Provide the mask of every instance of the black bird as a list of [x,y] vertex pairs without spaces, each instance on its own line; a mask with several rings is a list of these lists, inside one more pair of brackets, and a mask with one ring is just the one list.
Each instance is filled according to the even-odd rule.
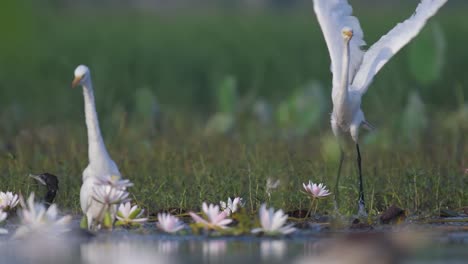
[[[35,175],[35,174],[28,175],[33,178],[46,187],[47,191],[44,197],[43,202],[46,208],[49,208],[54,202],[57,192],[59,189],[59,182],[58,177],[52,174],[46,172],[46,173],[39,174]],[[70,232],[71,236],[75,239],[75,241],[79,243],[88,241],[96,236],[95,234],[87,230],[76,227],[72,227]]]
[[59,182],[57,176],[54,175],[46,172],[46,173],[39,174],[35,175],[36,174],[30,174],[29,176],[33,178],[43,185],[47,187],[47,191],[44,197],[44,203],[47,209],[51,204],[53,204],[55,198],[58,190],[59,190],[59,186],[58,188]]

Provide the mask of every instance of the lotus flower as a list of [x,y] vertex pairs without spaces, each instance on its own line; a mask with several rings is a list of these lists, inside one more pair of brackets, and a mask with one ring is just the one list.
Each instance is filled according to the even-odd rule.
[[11,192],[0,192],[0,210],[7,211],[8,211],[14,208],[18,203],[19,202],[18,195]]
[[59,235],[69,230],[67,226],[71,220],[71,216],[68,215],[58,219],[58,211],[56,205],[52,204],[47,210],[44,205],[40,204],[34,202],[34,193],[31,193],[27,201],[27,205],[24,201],[22,197],[20,197],[20,201],[22,208],[20,215],[22,225],[17,229],[14,236],[15,238],[22,237],[28,234],[37,233],[51,235]]
[[118,221],[117,221],[116,225],[129,225],[131,224],[138,225],[147,221],[149,219],[147,218],[138,218],[143,215],[144,211],[144,210],[135,205],[132,207],[130,202],[126,202],[128,203],[121,204],[118,209],[116,217]]
[[288,225],[284,226],[287,220],[288,216],[284,214],[284,213],[281,209],[275,212],[273,208],[267,209],[265,203],[260,207],[259,213],[261,228],[256,228],[252,230],[252,233],[256,233],[263,232],[267,234],[289,234],[297,230],[293,226],[293,224]]
[[232,223],[232,219],[227,219],[227,214],[224,210],[220,212],[219,207],[220,206],[211,204],[209,206],[204,202],[202,205],[203,212],[206,217],[206,219],[204,219],[199,216],[193,212],[189,212],[190,215],[196,223],[198,223],[202,224],[205,228],[206,229],[226,229],[228,224]]
[[116,189],[124,191],[129,187],[133,186],[133,183],[129,182],[131,181],[127,179],[121,179],[121,177],[120,176],[112,175],[107,175],[97,179],[97,185],[108,186],[110,186]]
[[99,185],[101,186],[96,186],[94,189],[94,193],[93,198],[97,201],[103,204],[108,205],[118,204],[126,202],[129,195],[129,193],[124,190],[118,189],[113,187],[109,185]]
[[[0,210],[0,223],[4,221],[7,217],[7,213]],[[7,234],[8,232],[8,230],[1,228],[0,229],[0,234]]]
[[325,197],[331,194],[326,188],[326,186],[321,183],[317,185],[309,181],[310,182],[306,185],[307,184],[303,183],[303,187],[305,190],[307,195],[311,196],[313,198],[320,198]]
[[184,228],[184,225],[182,221],[181,221],[176,217],[170,214],[163,213],[159,213],[158,216],[158,223],[156,224],[158,228],[167,233],[174,233],[179,231]]
[[230,214],[235,213],[238,209],[238,208],[243,206],[243,203],[242,198],[238,197],[237,197],[232,200],[229,197],[227,203],[223,201],[220,201],[220,204],[221,210],[225,211],[227,214],[227,216],[230,216]]

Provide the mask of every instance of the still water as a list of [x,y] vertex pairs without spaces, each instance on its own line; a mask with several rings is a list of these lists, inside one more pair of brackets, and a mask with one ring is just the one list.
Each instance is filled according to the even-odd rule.
[[116,230],[112,232],[101,232],[95,237],[86,237],[73,232],[62,238],[38,236],[20,240],[12,240],[5,237],[0,238],[0,264],[41,264],[45,263],[98,264],[106,263],[119,264],[180,263],[240,263],[244,264],[281,263],[455,263],[468,263],[468,232],[462,231],[441,232],[435,231],[415,231],[411,229],[403,229],[396,231],[336,232],[302,230],[293,236],[278,238],[249,236],[235,237],[192,236],[194,235],[176,236],[164,235],[146,227],[144,230]]

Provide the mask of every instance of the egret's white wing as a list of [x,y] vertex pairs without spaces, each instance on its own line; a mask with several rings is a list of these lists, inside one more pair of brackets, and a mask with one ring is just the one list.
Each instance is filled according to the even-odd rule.
[[353,31],[353,36],[350,42],[350,56],[349,79],[352,80],[361,63],[364,53],[360,48],[365,45],[363,38],[363,32],[360,26],[358,19],[352,15],[352,7],[348,4],[347,0],[313,0],[314,6],[314,10],[316,14],[326,42],[330,54],[331,62],[331,70],[333,74],[333,89],[332,94],[333,98],[342,77],[342,57],[345,46],[342,34],[342,29],[349,26]]
[[442,5],[443,6],[448,0],[422,0],[416,9],[415,13],[410,18],[394,27],[389,33],[385,35],[365,53],[361,66],[356,75],[352,84],[351,89],[357,90],[362,94],[366,92],[374,77],[378,72],[388,61],[394,55],[412,39],[417,35],[426,23],[428,19],[434,15]]

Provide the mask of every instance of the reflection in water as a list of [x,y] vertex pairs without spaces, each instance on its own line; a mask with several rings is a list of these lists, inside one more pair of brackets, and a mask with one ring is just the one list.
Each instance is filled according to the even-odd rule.
[[[208,240],[210,241],[206,241],[202,242],[202,249],[203,259],[212,261],[215,260],[219,260],[226,254],[227,248],[227,241],[225,240]],[[194,253],[197,254],[196,250]]]
[[295,264],[313,264],[317,263],[325,264],[338,263],[361,264],[385,264],[402,263],[408,260],[419,249],[427,245],[431,238],[427,233],[418,232],[414,232],[406,230],[405,232],[388,233],[384,232],[364,232],[350,233],[332,240],[322,240],[312,245],[311,249],[317,253],[299,259]]
[[285,241],[283,240],[264,240],[260,242],[260,252],[262,260],[274,259],[278,260],[282,259],[285,255],[287,250],[287,245]]
[[79,254],[74,247],[71,246],[73,242],[61,237],[45,236],[34,236],[27,237],[27,239],[23,239],[4,241],[0,241],[0,263],[17,264],[38,264],[61,263],[79,263],[76,261],[69,261],[76,259]]
[[82,264],[101,264],[105,263],[120,264],[143,264],[166,263],[178,263],[168,255],[164,255],[157,252],[154,248],[140,242],[130,241],[114,243],[111,242],[103,243],[91,243],[82,245],[81,248]]
[[[76,239],[70,236],[62,238],[52,237],[32,237],[20,240],[8,240],[8,236],[0,238],[0,264],[53,264],[57,263],[78,264],[107,264],[188,263],[228,263],[256,264],[293,263],[297,264],[318,263],[398,263],[418,262],[422,259],[446,263],[448,255],[451,261],[459,261],[467,258],[466,244],[460,243],[460,247],[455,247],[451,244],[426,244],[436,239],[445,241],[451,239],[447,234],[438,234],[434,235],[405,231],[403,232],[384,232],[348,233],[341,236],[329,234],[324,238],[311,236],[303,237],[294,237],[287,239],[276,239],[251,237],[205,238],[189,236],[174,236],[144,235],[127,232],[101,233],[90,242]],[[466,238],[468,234],[464,233]]]
[[179,246],[181,243],[177,241],[159,241],[157,244],[157,252],[161,253],[163,255],[173,255],[177,254],[179,250]]

